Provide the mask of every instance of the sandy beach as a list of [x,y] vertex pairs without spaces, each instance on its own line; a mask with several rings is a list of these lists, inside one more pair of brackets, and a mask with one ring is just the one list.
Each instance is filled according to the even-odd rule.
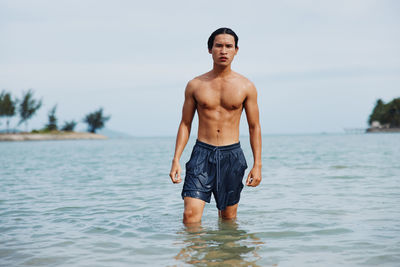
[[85,140],[92,139],[107,139],[107,137],[103,135],[93,133],[85,132],[56,132],[52,133],[24,133],[4,134],[0,134],[0,141],[33,141],[56,140],[72,140],[87,139]]

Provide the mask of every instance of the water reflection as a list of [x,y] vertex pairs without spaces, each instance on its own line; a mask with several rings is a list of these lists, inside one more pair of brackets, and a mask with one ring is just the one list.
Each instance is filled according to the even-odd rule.
[[255,263],[261,258],[256,251],[263,243],[253,234],[248,234],[244,229],[239,229],[237,221],[228,221],[220,220],[218,224],[218,230],[213,230],[207,229],[201,226],[201,224],[186,226],[184,231],[178,234],[183,237],[183,247],[175,258],[178,261],[197,266],[260,266]]

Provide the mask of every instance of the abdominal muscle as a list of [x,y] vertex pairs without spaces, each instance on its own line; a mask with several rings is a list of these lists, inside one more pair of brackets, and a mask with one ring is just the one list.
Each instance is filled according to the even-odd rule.
[[240,109],[230,110],[221,109],[217,110],[212,110],[198,109],[199,124],[198,131],[198,140],[215,146],[223,146],[233,144],[239,142],[239,130],[240,118],[242,110],[240,107]]

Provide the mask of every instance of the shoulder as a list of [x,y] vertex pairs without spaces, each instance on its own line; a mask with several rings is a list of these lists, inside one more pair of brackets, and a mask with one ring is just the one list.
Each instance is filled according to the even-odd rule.
[[193,79],[189,81],[186,86],[185,91],[185,95],[188,96],[193,96],[196,89],[197,87],[198,89],[198,81],[195,80],[197,79]]
[[208,81],[210,80],[210,75],[208,71],[207,73],[205,73],[195,77],[187,83],[186,89],[190,91],[196,90],[198,88],[203,84]]
[[207,82],[213,79],[213,75],[212,75],[211,71],[209,71],[194,78],[192,81],[196,83],[202,83]]
[[241,87],[245,89],[247,92],[251,93],[256,93],[256,88],[254,84],[254,83],[244,76],[238,73],[234,72],[235,78],[240,83]]

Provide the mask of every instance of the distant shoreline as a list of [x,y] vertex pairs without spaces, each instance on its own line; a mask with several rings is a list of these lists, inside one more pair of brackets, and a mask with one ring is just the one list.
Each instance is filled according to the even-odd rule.
[[400,133],[400,128],[368,128],[367,130],[366,128],[366,133]]
[[0,142],[3,141],[36,141],[57,140],[103,140],[108,138],[103,135],[93,133],[85,132],[51,132],[49,133],[10,133],[12,134],[2,133],[0,135]]

